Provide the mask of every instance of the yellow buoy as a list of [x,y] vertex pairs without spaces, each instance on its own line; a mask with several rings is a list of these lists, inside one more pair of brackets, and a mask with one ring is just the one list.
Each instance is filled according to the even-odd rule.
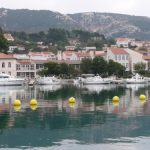
[[115,106],[119,106],[119,101],[112,101],[112,104]]
[[13,107],[15,111],[19,111],[21,109],[21,105],[14,105]]
[[31,99],[30,101],[30,105],[37,105],[38,104],[36,99]]
[[146,103],[146,99],[142,99],[144,100],[140,99],[141,104],[142,104]]
[[17,100],[14,100],[13,105],[16,106],[20,106],[21,105],[21,101],[19,99],[15,99]]
[[146,96],[142,94],[139,96],[140,101],[141,100],[146,100]]
[[75,103],[76,101],[74,97],[70,97],[69,99],[69,103]]
[[74,108],[76,104],[77,103],[68,103],[69,107]]
[[114,101],[112,102],[119,102],[119,97],[118,96],[114,96],[112,100]]
[[30,107],[32,110],[36,110],[37,109],[37,105],[30,105]]

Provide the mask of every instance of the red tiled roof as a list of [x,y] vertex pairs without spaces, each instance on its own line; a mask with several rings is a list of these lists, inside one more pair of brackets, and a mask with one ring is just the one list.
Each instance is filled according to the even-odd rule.
[[101,53],[103,54],[95,54],[95,56],[105,56],[105,53]]
[[150,60],[150,56],[143,56],[143,59],[146,60]]
[[16,62],[19,62],[17,63],[24,64],[31,64],[31,61],[29,60],[20,60]]
[[79,56],[82,57],[87,57],[92,56],[88,53],[79,53]]
[[124,49],[120,48],[113,48],[109,49],[111,50],[113,54],[117,55],[118,54],[128,54]]
[[8,54],[0,53],[0,59],[15,59],[12,54]]
[[78,54],[78,52],[72,51],[64,51],[63,53],[67,55]]
[[116,40],[120,42],[129,41],[129,39],[127,38],[117,38]]

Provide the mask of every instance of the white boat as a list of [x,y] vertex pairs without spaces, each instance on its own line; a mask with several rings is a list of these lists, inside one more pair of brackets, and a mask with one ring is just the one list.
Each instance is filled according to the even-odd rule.
[[36,79],[37,84],[42,85],[52,85],[61,84],[61,80],[53,76],[51,77],[40,77]]
[[78,77],[74,79],[73,82],[75,84],[79,84],[83,83],[84,79],[85,78],[80,77]]
[[14,85],[23,85],[25,81],[23,78],[17,78],[7,74],[1,73],[0,76],[0,86],[4,86],[5,84],[5,86]]
[[135,76],[131,77],[132,78],[128,78],[124,81],[128,84],[130,84],[134,83],[134,84],[147,83],[149,81],[147,80],[143,77],[141,76],[137,73],[136,72]]
[[88,77],[83,80],[83,84],[107,84],[111,83],[111,79],[107,78],[102,78],[102,77],[98,75],[93,77]]

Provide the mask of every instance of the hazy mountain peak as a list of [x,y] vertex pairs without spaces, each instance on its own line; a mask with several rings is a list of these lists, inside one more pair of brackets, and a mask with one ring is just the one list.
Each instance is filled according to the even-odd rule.
[[46,31],[50,28],[54,28],[75,29],[82,29],[90,31],[99,32],[105,35],[106,36],[119,37],[123,36],[124,37],[129,37],[143,39],[150,39],[150,18],[148,17],[135,16],[119,14],[107,13],[88,12],[72,14],[62,14],[58,12],[56,12],[45,10],[30,10],[26,9],[14,10],[2,8],[0,8],[0,25],[3,29],[4,30],[15,31],[36,32],[42,31]]

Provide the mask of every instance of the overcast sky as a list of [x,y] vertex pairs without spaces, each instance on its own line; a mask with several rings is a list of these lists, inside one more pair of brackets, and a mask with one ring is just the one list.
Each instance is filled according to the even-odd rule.
[[117,13],[134,15],[143,16],[149,16],[150,18],[150,0],[0,0],[0,7],[15,9],[27,8],[30,9],[38,9],[57,11],[61,13],[67,14],[68,13],[90,12],[104,12]]

